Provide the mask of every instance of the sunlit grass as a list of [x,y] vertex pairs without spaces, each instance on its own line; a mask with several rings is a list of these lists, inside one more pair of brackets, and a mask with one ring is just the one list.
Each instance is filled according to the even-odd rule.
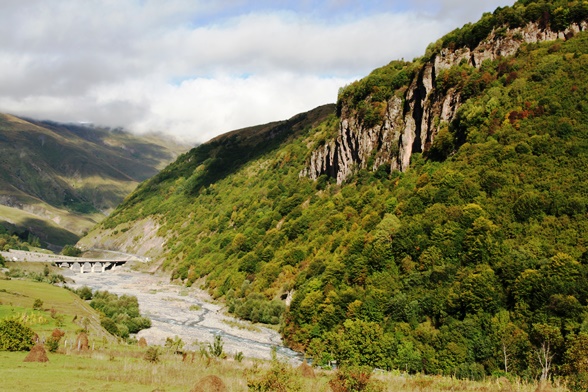
[[[113,340],[100,326],[100,319],[98,313],[85,302],[72,292],[46,283],[13,279],[11,280],[0,280],[0,318],[15,318],[28,325],[41,337],[50,335],[55,328],[59,328],[66,333],[65,339],[73,340],[78,330],[87,327],[91,336],[100,341],[104,339],[108,341]],[[42,301],[41,309],[33,311],[33,303],[38,299]]]
[[[167,392],[178,391],[188,391],[198,384],[204,377],[212,375],[219,377],[226,387],[226,391],[248,391],[247,380],[252,377],[262,377],[269,367],[269,362],[246,360],[240,363],[231,359],[209,359],[196,353],[192,362],[190,354],[183,360],[181,355],[163,354],[158,363],[150,363],[143,358],[146,348],[128,347],[110,348],[79,353],[70,350],[65,353],[49,354],[49,363],[24,363],[25,352],[0,352],[0,379],[2,379],[2,390],[51,391],[142,391],[163,390]],[[492,392],[496,391],[529,392],[548,390],[555,392],[568,391],[564,386],[554,383],[548,389],[540,388],[538,384],[500,378],[489,378],[485,381],[458,380],[450,377],[415,375],[409,375],[397,372],[374,373],[371,378],[373,384],[385,392],[452,391],[469,391]],[[314,369],[315,377],[303,376],[297,369],[291,368],[288,371],[295,375],[295,382],[301,386],[303,391],[325,392],[330,391],[329,382],[336,372]]]

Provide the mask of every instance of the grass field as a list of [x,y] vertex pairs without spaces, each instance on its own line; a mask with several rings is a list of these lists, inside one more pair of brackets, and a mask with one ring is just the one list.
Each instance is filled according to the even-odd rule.
[[[90,335],[96,340],[110,342],[114,340],[110,335],[106,333],[100,325],[100,319],[97,312],[75,294],[62,288],[45,283],[23,280],[11,279],[13,280],[0,280],[0,319],[7,318],[16,318],[36,332],[41,338],[50,335],[55,328],[59,328],[66,333],[64,340],[73,340],[80,329],[87,328]],[[43,302],[39,310],[33,310],[33,305],[38,298]],[[41,263],[36,263],[41,267]]]
[[[211,375],[220,378],[227,391],[248,391],[248,380],[267,377],[269,366],[267,362],[254,362],[246,360],[240,363],[230,359],[210,361],[197,355],[193,363],[183,361],[180,355],[164,354],[160,363],[149,363],[142,358],[145,349],[127,347],[124,351],[110,350],[97,350],[81,354],[73,352],[49,354],[49,363],[28,363],[22,362],[27,353],[20,352],[12,353],[0,351],[0,378],[2,382],[0,389],[4,391],[57,391],[123,391],[127,392],[142,391],[189,391]],[[560,386],[541,386],[503,379],[490,379],[484,382],[478,382],[431,376],[410,376],[397,373],[380,373],[372,376],[378,391],[388,392],[453,391],[507,392],[562,392],[567,390]],[[291,387],[295,384],[298,388],[284,389],[284,391],[296,390],[301,391],[330,392],[329,382],[334,376],[335,372],[315,370],[315,377],[304,376],[295,369],[290,369],[294,381]]]

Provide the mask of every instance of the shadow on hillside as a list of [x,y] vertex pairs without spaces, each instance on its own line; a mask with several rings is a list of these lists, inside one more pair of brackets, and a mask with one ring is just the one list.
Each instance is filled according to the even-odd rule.
[[237,171],[246,164],[275,149],[280,147],[283,143],[316,125],[330,115],[335,113],[335,104],[328,104],[295,116],[288,120],[233,131],[217,137],[206,143],[194,148],[163,170],[151,180],[144,184],[139,191],[133,194],[127,203],[132,204],[141,199],[144,193],[156,192],[160,184],[168,180],[183,177],[187,179],[184,189],[187,194],[195,195],[201,190]]
[[65,229],[56,226],[44,220],[32,218],[25,218],[21,223],[17,225],[0,220],[0,224],[16,234],[24,241],[28,241],[29,233],[36,237],[38,237],[43,245],[52,250],[60,250],[65,244],[75,244],[81,237]]

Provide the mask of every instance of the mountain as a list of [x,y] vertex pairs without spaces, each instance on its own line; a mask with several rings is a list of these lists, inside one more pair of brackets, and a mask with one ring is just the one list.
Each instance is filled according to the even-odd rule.
[[75,243],[83,233],[100,221],[134,189],[138,183],[154,175],[187,148],[154,135],[148,136],[135,136],[120,130],[108,130],[95,127],[24,119],[0,113],[0,221],[17,231],[25,230],[49,244],[60,246]]
[[582,2],[524,0],[484,15],[480,21],[457,29],[430,46],[424,56],[411,62],[394,61],[340,90],[336,107],[325,106],[283,122],[232,132],[192,149],[151,179],[141,184],[113,213],[79,242],[85,247],[108,247],[147,254],[153,261],[151,267],[169,271],[172,280],[202,285],[239,317],[279,325],[287,343],[323,365],[334,359],[340,363],[480,379],[491,374],[547,379],[554,374],[569,377],[570,386],[585,390],[588,331],[588,181],[584,174],[588,166],[588,23],[588,3]]

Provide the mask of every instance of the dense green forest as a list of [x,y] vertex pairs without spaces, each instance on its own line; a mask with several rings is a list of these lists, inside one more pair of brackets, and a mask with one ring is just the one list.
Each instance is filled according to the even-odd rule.
[[[168,237],[163,267],[189,286],[202,277],[214,297],[226,300],[230,310],[244,319],[279,324],[289,346],[304,351],[321,365],[333,359],[343,363],[479,379],[490,374],[514,374],[532,379],[567,374],[578,388],[586,387],[588,347],[588,178],[588,33],[581,32],[567,40],[523,45],[516,56],[483,63],[478,69],[462,64],[448,69],[436,81],[438,91],[456,86],[465,98],[453,122],[442,127],[428,152],[413,155],[409,171],[392,173],[386,164],[374,172],[362,170],[340,186],[324,175],[315,182],[299,176],[313,148],[336,136],[341,108],[350,107],[363,113],[372,126],[381,120],[373,102],[384,102],[394,94],[401,96],[419,66],[439,48],[472,44],[492,30],[536,22],[557,31],[588,16],[586,2],[543,2],[526,0],[484,16],[479,23],[456,30],[429,48],[426,56],[411,63],[394,62],[340,91],[338,110],[333,107],[304,126],[293,127],[268,143],[245,144],[248,138],[233,134],[193,149],[133,193],[101,227],[122,227],[151,214],[161,222],[160,234]],[[288,294],[294,294],[289,308],[282,303]]]

